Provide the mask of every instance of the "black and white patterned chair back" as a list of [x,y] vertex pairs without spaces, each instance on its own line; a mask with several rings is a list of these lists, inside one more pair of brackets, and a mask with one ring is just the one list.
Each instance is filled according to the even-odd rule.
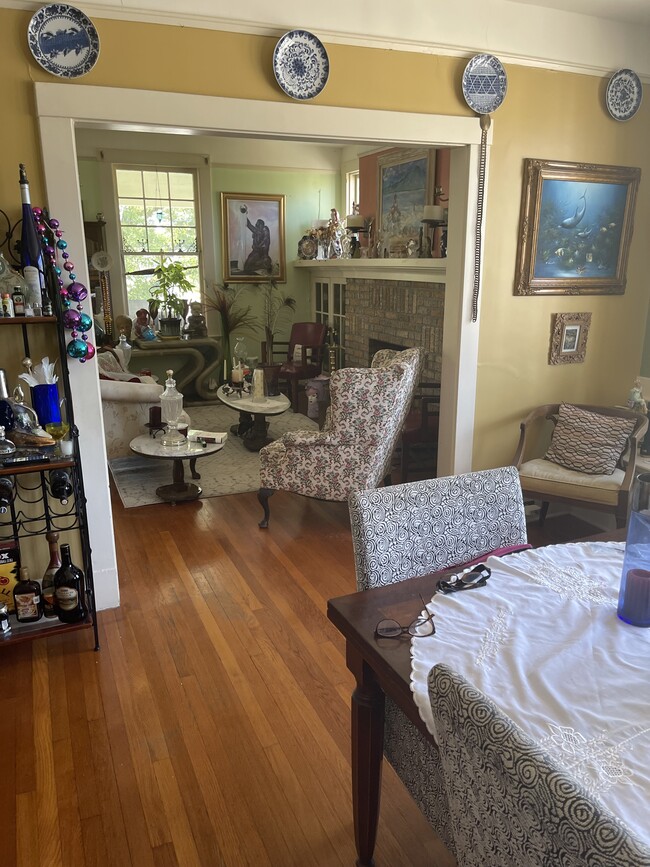
[[459,867],[597,867],[649,867],[650,850],[631,836],[613,816],[593,799],[484,694],[445,665],[436,665],[429,674],[429,691],[449,805],[451,828]]
[[498,549],[527,543],[525,515],[519,476],[516,467],[500,468],[358,492],[349,495],[349,505],[358,590],[388,584],[458,565]]

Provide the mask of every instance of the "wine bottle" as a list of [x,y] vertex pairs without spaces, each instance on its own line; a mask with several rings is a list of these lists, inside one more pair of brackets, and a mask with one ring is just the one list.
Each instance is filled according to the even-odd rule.
[[69,544],[61,544],[61,556],[62,564],[55,574],[54,581],[55,590],[54,597],[55,611],[61,621],[68,623],[78,622],[84,619],[87,614],[84,586],[84,576],[82,571],[72,563]]
[[26,173],[25,165],[21,163],[19,167],[20,173],[19,183],[20,183],[22,207],[22,226],[20,246],[21,266],[24,276],[32,290],[36,288],[35,284],[37,279],[40,295],[43,315],[52,315],[52,307],[44,287],[44,268],[42,246],[35,224],[31,205],[29,183]]
[[51,470],[49,474],[50,486],[51,494],[59,500],[62,505],[66,505],[70,496],[72,495],[73,489],[69,473],[65,470],[59,469],[57,470]]
[[50,555],[49,565],[46,569],[41,582],[43,601],[43,611],[45,617],[53,617],[57,616],[54,597],[55,591],[54,581],[56,573],[62,565],[61,557],[58,545],[59,534],[56,532],[47,532],[46,537],[48,542]]
[[11,477],[7,476],[2,476],[0,479],[0,515],[7,513],[11,506],[13,495],[13,483]]
[[29,623],[39,621],[43,615],[43,607],[41,595],[41,589],[38,582],[30,579],[27,567],[20,567],[20,578],[13,590],[16,620],[22,623]]

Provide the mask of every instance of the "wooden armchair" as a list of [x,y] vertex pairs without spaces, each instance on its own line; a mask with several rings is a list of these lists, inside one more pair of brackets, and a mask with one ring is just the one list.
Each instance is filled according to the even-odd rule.
[[[587,405],[552,404],[538,407],[531,412],[520,425],[520,439],[513,461],[519,472],[524,497],[543,501],[539,525],[544,522],[550,501],[569,503],[585,508],[613,513],[619,528],[626,525],[628,515],[630,490],[634,479],[638,442],[648,426],[648,419],[643,415],[624,408]],[[525,458],[532,428],[544,420],[552,422],[554,433],[562,408],[567,406],[608,419],[620,419],[626,421],[629,432],[620,439],[620,449],[612,446],[618,454],[613,472],[607,473],[571,469],[568,462],[560,464],[543,457]],[[590,444],[590,436],[587,430],[586,439],[575,442],[575,453],[588,458],[590,448],[597,448]],[[607,433],[597,436],[603,445],[607,445]]]
[[440,383],[421,382],[416,390],[411,408],[404,423],[401,436],[401,471],[400,475],[402,484],[408,480],[409,469],[412,468],[415,451],[423,452],[427,457],[433,460],[437,459],[437,452],[439,428],[440,394]]
[[[322,365],[326,350],[327,325],[323,323],[307,322],[299,322],[292,325],[289,341],[274,341],[273,346],[274,354],[282,352],[284,357],[279,374],[279,379],[288,381],[292,407],[294,412],[298,412],[299,381],[310,379],[321,373]],[[262,357],[265,357],[265,346],[262,345]],[[300,347],[297,354],[296,347]]]

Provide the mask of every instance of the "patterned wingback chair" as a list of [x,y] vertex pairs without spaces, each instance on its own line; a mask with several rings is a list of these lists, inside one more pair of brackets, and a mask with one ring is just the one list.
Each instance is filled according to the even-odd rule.
[[274,490],[281,489],[325,500],[345,501],[351,491],[376,487],[381,481],[399,435],[403,418],[411,402],[417,379],[420,350],[412,349],[399,354],[389,366],[378,368],[345,368],[333,373],[330,384],[330,410],[325,428],[321,431],[303,431],[289,432],[260,450],[260,488],[258,498],[264,509],[264,518],[259,527],[268,527],[269,510],[268,499]]
[[650,850],[632,837],[612,815],[592,798],[483,693],[445,665],[435,665],[429,676],[429,691],[450,811],[450,819],[458,863],[464,867],[502,867],[506,865],[582,867],[593,865],[600,867],[649,867]]
[[[349,496],[349,505],[358,590],[397,582],[454,566],[501,551],[528,547],[522,494],[516,467],[507,467],[455,476],[408,483],[375,490],[360,491]],[[433,743],[421,734],[392,700],[387,697],[385,706],[384,754],[438,835],[452,852],[454,843],[449,825],[447,801],[438,752]]]

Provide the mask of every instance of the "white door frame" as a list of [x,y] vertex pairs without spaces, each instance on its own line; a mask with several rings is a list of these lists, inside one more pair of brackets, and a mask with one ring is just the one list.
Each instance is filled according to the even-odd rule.
[[[451,146],[451,186],[454,192],[449,211],[449,244],[443,334],[442,397],[438,468],[440,476],[471,470],[479,324],[471,322],[474,255],[473,245],[481,130],[478,118],[446,116],[250,100],[57,83],[35,83],[35,92],[49,210],[63,226],[81,281],[88,282],[86,263],[80,258],[85,246],[76,152],[75,126],[160,133],[246,136],[271,139],[396,145],[418,147]],[[72,363],[70,377],[83,462],[98,609],[120,604],[98,377],[94,365]]]

